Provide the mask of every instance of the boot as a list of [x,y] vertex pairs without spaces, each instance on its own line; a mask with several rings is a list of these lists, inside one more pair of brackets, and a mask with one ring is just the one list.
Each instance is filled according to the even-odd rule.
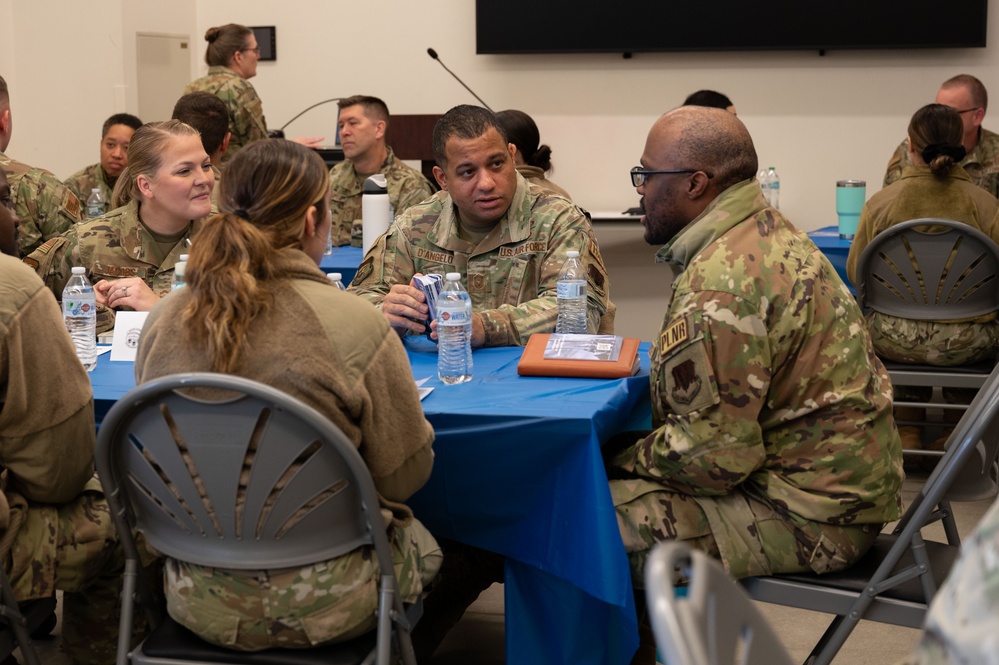
[[894,417],[896,421],[902,444],[902,449],[914,450],[918,450],[922,449],[921,436],[921,427],[913,423],[925,423],[926,417],[925,409],[916,407],[900,407],[898,406],[894,408]]

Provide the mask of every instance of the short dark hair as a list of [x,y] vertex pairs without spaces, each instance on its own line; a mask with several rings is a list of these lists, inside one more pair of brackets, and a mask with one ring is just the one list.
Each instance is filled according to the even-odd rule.
[[124,125],[130,127],[134,131],[143,125],[142,121],[136,116],[126,113],[118,113],[109,117],[103,124],[101,138],[105,137],[112,126],[117,125]]
[[389,111],[384,101],[376,97],[363,95],[355,95],[340,100],[337,104],[338,108],[342,109],[358,105],[363,106],[365,114],[376,118],[385,122],[387,126],[389,119]]
[[713,174],[712,184],[721,192],[742,181],[755,177],[758,167],[758,157],[749,132],[734,114],[712,107],[686,106],[672,110],[666,117],[671,117],[681,126],[670,149],[677,161],[684,168],[704,170]]
[[983,83],[977,78],[968,74],[959,74],[949,79],[942,84],[940,88],[947,88],[959,86],[963,86],[968,89],[973,105],[987,111],[988,97],[986,89]]
[[735,104],[725,95],[712,90],[699,90],[689,95],[684,101],[683,106],[700,106],[723,109],[727,109]]
[[525,112],[518,110],[510,109],[496,113],[496,118],[503,129],[508,141],[516,146],[517,150],[528,165],[540,168],[546,172],[551,170],[551,148],[547,145],[540,145],[540,135],[538,127],[532,118]]
[[455,137],[466,139],[474,139],[486,133],[490,128],[494,128],[503,137],[504,142],[508,142],[507,134],[492,111],[482,107],[464,104],[456,106],[445,113],[437,122],[433,131],[432,144],[435,161],[439,167],[445,168],[447,162],[446,143],[450,138]]
[[172,118],[183,122],[193,127],[199,131],[204,149],[209,156],[213,155],[221,146],[226,134],[229,130],[229,114],[225,103],[213,94],[206,92],[194,92],[181,96],[176,103],[172,113]]

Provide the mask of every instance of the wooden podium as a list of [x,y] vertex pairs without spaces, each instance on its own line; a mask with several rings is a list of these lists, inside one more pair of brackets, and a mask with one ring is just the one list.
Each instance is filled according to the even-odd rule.
[[439,188],[433,175],[432,169],[435,164],[432,146],[432,136],[434,127],[443,114],[424,114],[420,115],[391,115],[386,134],[386,142],[393,150],[397,158],[405,160],[421,160],[421,171],[433,186],[435,190]]

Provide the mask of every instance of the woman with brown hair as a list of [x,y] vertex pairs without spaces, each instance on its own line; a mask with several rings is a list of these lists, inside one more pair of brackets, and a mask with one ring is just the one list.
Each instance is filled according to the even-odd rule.
[[[135,368],[138,384],[176,372],[207,371],[231,373],[264,383],[298,398],[333,421],[356,446],[371,472],[384,509],[392,514],[389,538],[395,551],[396,571],[404,601],[415,601],[441,564],[438,545],[403,502],[426,482],[432,466],[433,430],[424,417],[405,351],[383,316],[366,301],[336,288],[318,268],[331,226],[329,172],[317,153],[290,141],[274,140],[250,144],[231,161],[220,189],[220,213],[208,220],[191,249],[186,272],[187,286],[173,293],[151,312],[143,332]],[[233,571],[166,560],[166,601],[171,616],[206,640],[236,649],[255,650],[273,647],[303,647],[346,639],[372,629],[377,597],[378,563],[364,547],[333,560],[290,570]]]
[[[242,148],[253,141],[269,137],[261,101],[249,79],[256,76],[260,52],[256,37],[250,28],[237,24],[228,24],[207,29],[205,39],[208,43],[204,59],[209,67],[208,74],[190,83],[185,89],[184,94],[195,92],[208,92],[215,95],[224,102],[229,113],[231,138],[226,151],[221,158],[225,164]],[[323,137],[299,137],[294,141],[310,147],[317,147],[322,143]]]
[[200,227],[202,219],[210,214],[214,174],[197,130],[177,120],[143,125],[133,134],[128,151],[128,163],[118,179],[111,202],[114,209],[104,215],[76,225],[63,235],[48,241],[24,260],[33,266],[59,300],[74,266],[84,266],[95,289],[98,333],[110,330],[114,323],[113,311],[121,308],[147,312],[170,290],[175,265]]

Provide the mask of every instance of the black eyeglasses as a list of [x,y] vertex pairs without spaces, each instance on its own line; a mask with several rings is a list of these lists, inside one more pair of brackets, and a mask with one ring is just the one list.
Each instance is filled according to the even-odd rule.
[[[650,175],[659,174],[690,174],[702,171],[698,169],[651,170],[645,169],[639,166],[631,168],[630,173],[631,181],[634,187],[638,187],[644,185]],[[704,172],[709,179],[713,178],[713,174]]]
[[254,47],[256,48],[248,48],[240,49],[241,52],[245,52],[250,51],[254,52],[257,56],[260,56],[261,51],[259,47]]

